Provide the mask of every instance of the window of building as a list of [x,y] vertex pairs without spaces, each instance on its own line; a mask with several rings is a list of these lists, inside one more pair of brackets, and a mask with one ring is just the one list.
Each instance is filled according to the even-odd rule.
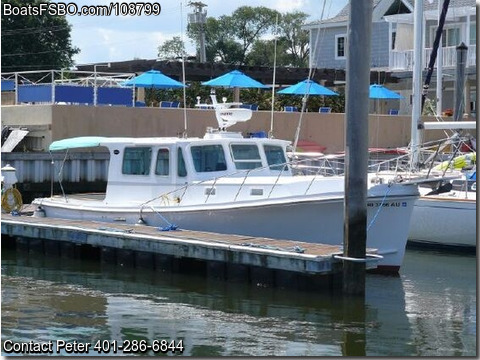
[[471,23],[470,26],[470,45],[476,45],[476,23]]
[[169,175],[169,149],[165,148],[162,148],[158,150],[155,172],[156,175],[167,176]]
[[233,144],[230,146],[233,160],[235,164],[236,169],[240,170],[260,168],[262,165],[261,158],[259,153],[258,146],[254,144]]
[[346,36],[344,35],[336,35],[335,38],[335,59],[344,59],[346,55]]
[[391,34],[391,50],[395,50],[396,35],[396,31],[393,31]]
[[178,148],[177,153],[177,173],[178,177],[185,177],[187,176],[187,172],[184,158],[183,154],[183,150],[180,148]]
[[285,166],[286,162],[283,149],[282,147],[273,145],[264,145],[264,150],[267,160],[269,166],[270,164],[270,169],[273,170],[288,170],[288,166]]
[[442,46],[444,47],[457,46],[460,44],[460,28],[456,27],[451,27],[453,28],[447,28],[443,30],[442,35]]
[[123,161],[122,166],[122,173],[128,175],[149,175],[150,171],[151,157],[152,149],[149,147],[127,147],[124,151]]
[[197,172],[206,172],[223,171],[227,169],[223,147],[220,145],[206,145],[202,146],[192,146],[191,151],[194,167]]

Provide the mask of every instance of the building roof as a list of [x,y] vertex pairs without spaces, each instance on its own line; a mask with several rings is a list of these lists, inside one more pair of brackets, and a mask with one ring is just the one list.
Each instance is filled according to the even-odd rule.
[[[377,21],[382,17],[386,15],[395,15],[403,13],[412,13],[414,8],[415,0],[373,0],[373,13],[381,9],[382,11],[378,13],[377,19],[374,15],[373,21]],[[328,19],[318,20],[312,22],[304,25],[305,29],[320,27],[328,27],[334,24],[339,25],[345,25],[350,15],[350,6],[348,3],[338,14],[333,17]],[[475,7],[476,3],[475,0],[451,0],[448,8],[458,8]],[[438,0],[432,1],[423,1],[424,11],[438,11]]]

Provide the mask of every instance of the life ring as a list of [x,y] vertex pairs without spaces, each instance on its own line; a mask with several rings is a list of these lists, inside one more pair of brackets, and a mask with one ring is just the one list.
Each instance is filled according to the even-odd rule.
[[6,213],[10,213],[13,211],[20,211],[23,205],[23,202],[21,194],[18,189],[11,187],[4,191],[1,198],[1,205],[2,211]]

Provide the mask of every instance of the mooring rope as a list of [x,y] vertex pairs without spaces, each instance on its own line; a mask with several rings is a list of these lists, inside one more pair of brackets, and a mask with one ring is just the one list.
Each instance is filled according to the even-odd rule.
[[175,224],[171,223],[161,214],[152,206],[150,206],[151,210],[159,216],[167,225],[167,226],[162,227],[158,227],[158,230],[163,231],[168,231],[177,230],[178,228],[179,227]]
[[388,186],[387,190],[385,193],[381,203],[377,211],[372,219],[370,223],[367,227],[367,232],[368,232],[370,228],[374,223],[383,207],[384,202],[385,204],[386,199],[392,188],[393,183],[389,183]]

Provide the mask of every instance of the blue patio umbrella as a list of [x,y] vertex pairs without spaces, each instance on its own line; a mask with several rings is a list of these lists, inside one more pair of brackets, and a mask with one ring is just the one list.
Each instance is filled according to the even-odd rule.
[[246,88],[269,88],[265,85],[246,75],[242,71],[234,70],[230,72],[205,82],[202,82],[202,85],[217,87]]
[[372,84],[374,85],[370,85],[369,94],[370,99],[403,99],[403,96],[381,85],[377,84]]
[[307,91],[309,95],[339,96],[336,92],[335,92],[311,80],[307,79],[294,85],[288,87],[282,90],[278,91],[278,94],[307,95]]
[[122,83],[127,86],[132,86],[148,88],[166,89],[171,88],[180,88],[184,87],[184,84],[165,75],[161,72],[157,70],[150,70]]

